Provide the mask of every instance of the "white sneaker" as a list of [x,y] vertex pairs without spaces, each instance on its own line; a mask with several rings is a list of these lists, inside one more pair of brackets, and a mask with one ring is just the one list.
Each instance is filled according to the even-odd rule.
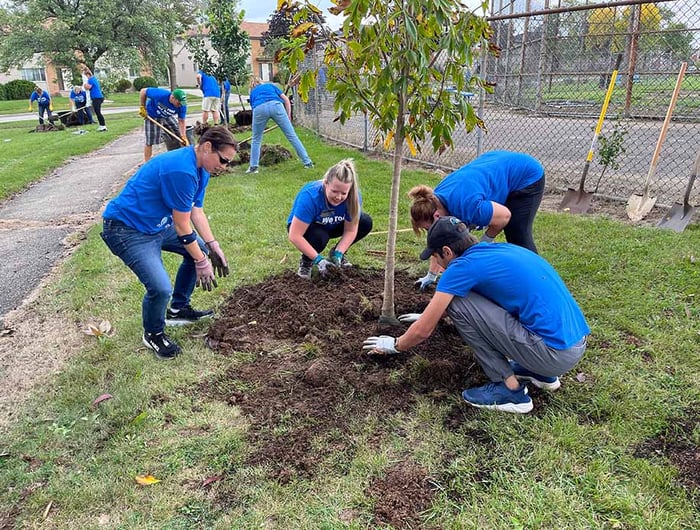
[[105,126],[99,126],[97,129],[98,132],[105,131],[107,131],[107,127]]

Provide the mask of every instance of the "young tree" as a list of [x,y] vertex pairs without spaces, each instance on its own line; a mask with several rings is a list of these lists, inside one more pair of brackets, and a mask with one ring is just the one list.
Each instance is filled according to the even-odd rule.
[[223,91],[223,82],[227,77],[231,83],[237,86],[245,83],[250,74],[247,63],[250,48],[249,35],[240,28],[245,13],[237,11],[237,0],[221,0],[217,2],[210,2],[204,15],[206,21],[204,27],[208,33],[211,45],[211,51],[207,46],[202,36],[190,37],[187,41],[187,47],[193,54],[195,60],[201,69],[218,79]]
[[[306,40],[304,46],[295,41],[280,54],[293,72],[302,72],[298,91],[304,100],[316,83],[316,69],[303,70],[304,52],[313,49],[316,38],[321,36],[326,40],[322,58],[327,67],[327,89],[334,94],[334,106],[341,124],[357,113],[365,113],[374,127],[383,134],[386,146],[394,142],[388,235],[386,249],[386,267],[381,322],[396,322],[394,300],[395,244],[403,149],[405,143],[412,152],[422,148],[421,143],[429,136],[433,150],[440,152],[453,146],[452,135],[456,127],[463,126],[469,131],[484,126],[467,99],[459,96],[463,91],[470,90],[477,85],[486,87],[486,83],[472,74],[472,65],[478,53],[487,49],[490,30],[484,17],[478,16],[458,0],[334,0],[335,6],[328,11],[344,18],[341,30],[333,33],[315,19],[321,12],[316,6],[305,0],[294,19],[296,24],[291,37]],[[279,0],[278,9],[283,10],[297,4],[292,0]],[[485,1],[480,8],[484,13],[489,2]]]

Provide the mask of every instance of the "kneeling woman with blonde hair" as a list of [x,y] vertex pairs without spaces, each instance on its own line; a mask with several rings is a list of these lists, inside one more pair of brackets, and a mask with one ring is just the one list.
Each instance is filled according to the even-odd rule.
[[[372,229],[372,218],[361,210],[362,200],[355,168],[352,159],[345,159],[330,168],[321,180],[309,182],[302,187],[296,197],[287,222],[288,235],[289,240],[302,254],[297,275],[310,279],[313,266],[317,267],[320,274],[325,275],[329,267],[338,266],[347,267],[352,266],[344,256],[351,245],[364,238]],[[331,250],[328,259],[321,255],[331,238],[341,238]]]

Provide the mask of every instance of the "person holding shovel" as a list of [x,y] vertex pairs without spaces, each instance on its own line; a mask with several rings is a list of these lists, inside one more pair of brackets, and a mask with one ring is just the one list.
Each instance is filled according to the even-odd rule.
[[79,125],[90,124],[94,123],[89,107],[87,107],[87,93],[83,90],[82,86],[78,84],[73,87],[69,96],[71,101],[72,111],[76,113],[77,120]]
[[[486,228],[480,240],[490,242],[503,230],[507,242],[526,248],[537,253],[532,231],[534,220],[544,192],[545,184],[544,168],[539,161],[527,154],[507,151],[492,151],[484,154],[447,176],[433,189],[424,185],[416,186],[409,191],[408,195],[412,202],[410,209],[412,226],[415,233],[419,234],[421,229],[428,229],[436,219],[448,215],[453,215],[464,221],[471,228]],[[432,259],[428,273],[415,283],[422,290],[435,284],[440,270]]]
[[490,244],[479,242],[469,231],[467,225],[454,216],[442,216],[428,230],[427,245],[420,256],[423,261],[431,257],[445,270],[437,285],[435,294],[422,314],[413,313],[399,316],[400,321],[412,324],[399,338],[388,336],[368,337],[362,349],[373,355],[395,355],[408,350],[431,336],[443,314],[447,314],[465,343],[472,348],[475,356],[491,383],[462,391],[462,398],[475,407],[514,413],[526,413],[532,410],[533,404],[527,390],[526,381],[543,390],[556,390],[560,385],[559,376],[572,369],[584,354],[590,329],[579,307],[559,275],[547,261],[531,251],[509,243]]
[[[215,271],[219,277],[228,276],[229,268],[224,253],[214,236],[203,208],[205,193],[211,175],[223,171],[231,162],[237,150],[237,143],[232,134],[224,127],[212,127],[203,132],[197,145],[164,153],[146,162],[128,181],[119,195],[108,203],[104,212],[102,237],[111,252],[122,260],[136,275],[146,289],[142,304],[143,342],[160,359],[173,359],[182,349],[164,333],[165,325],[183,325],[212,317],[213,310],[196,310],[189,304],[196,285],[209,292],[216,286]],[[162,251],[178,254],[182,259],[173,287],[161,257]]]
[[152,157],[153,145],[163,142],[163,135],[167,134],[159,125],[172,132],[175,137],[181,138],[181,145],[185,146],[189,145],[186,135],[186,121],[187,107],[186,93],[181,89],[176,89],[172,91],[155,87],[148,87],[140,90],[140,104],[139,115],[143,117],[145,130],[144,161],[148,161]]
[[32,103],[37,100],[39,119],[39,124],[44,125],[44,114],[46,114],[49,122],[52,122],[52,111],[53,109],[50,94],[37,86],[30,96],[28,110],[32,112]]
[[104,96],[98,79],[86,65],[83,70],[83,72],[87,79],[83,86],[89,92],[94,112],[98,120],[99,125],[97,129],[98,132],[102,132],[107,131],[104,117],[101,111],[101,107],[104,100]]
[[[288,240],[302,253],[297,274],[303,278],[311,278],[312,269],[315,265],[321,275],[325,275],[330,267],[351,267],[345,256],[351,245],[362,239],[371,231],[373,223],[372,218],[361,209],[362,199],[356,172],[352,159],[345,159],[330,168],[321,180],[310,182],[303,186],[297,195],[287,221]],[[341,238],[331,250],[328,259],[321,255],[331,238]]]
[[267,122],[271,119],[277,124],[300,158],[305,168],[312,168],[314,165],[305,148],[297,135],[291,122],[291,103],[287,95],[282,92],[274,83],[263,83],[259,78],[254,76],[251,80],[250,103],[253,110],[252,127],[252,141],[249,167],[246,173],[251,174],[258,173],[258,167],[263,136]]

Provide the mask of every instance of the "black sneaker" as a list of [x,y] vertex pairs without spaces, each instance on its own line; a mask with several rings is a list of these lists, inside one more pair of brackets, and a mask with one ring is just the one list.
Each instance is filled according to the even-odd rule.
[[201,311],[193,309],[189,304],[183,308],[177,309],[168,308],[166,314],[166,325],[175,326],[190,324],[203,319],[211,318],[214,314],[214,310],[207,310]]
[[300,259],[299,266],[297,273],[297,275],[301,277],[306,279],[310,279],[311,277],[313,265],[313,261],[308,258],[302,254]]
[[156,333],[151,333],[145,332],[143,336],[143,342],[145,346],[152,350],[159,359],[168,360],[175,358],[181,351],[179,345],[166,336],[164,332]]

